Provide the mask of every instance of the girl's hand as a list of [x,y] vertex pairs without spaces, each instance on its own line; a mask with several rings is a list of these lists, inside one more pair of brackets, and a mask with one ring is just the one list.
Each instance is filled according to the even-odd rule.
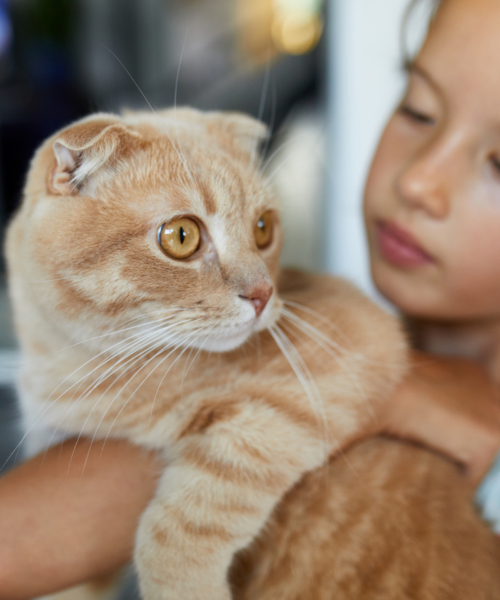
[[411,356],[412,370],[390,400],[383,420],[384,432],[422,443],[444,453],[464,465],[473,481],[477,482],[484,476],[500,448],[500,403],[498,389],[485,372],[477,363],[465,359],[437,357],[414,351]]
[[47,453],[34,457],[0,478],[0,600],[23,600],[50,593],[102,576],[124,565],[131,559],[138,520],[154,494],[162,464],[156,456],[141,449],[116,440],[91,442],[82,438],[75,449],[75,440],[70,440],[59,446],[50,448]]

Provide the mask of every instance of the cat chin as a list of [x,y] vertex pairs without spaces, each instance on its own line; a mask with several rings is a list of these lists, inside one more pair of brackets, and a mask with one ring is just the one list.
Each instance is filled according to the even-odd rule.
[[211,352],[220,352],[220,353],[232,351],[243,345],[251,336],[253,332],[253,328],[252,330],[235,333],[229,333],[222,335],[215,336],[200,345],[194,344],[194,346],[199,347],[203,350]]
[[253,334],[267,329],[274,324],[279,316],[279,312],[275,311],[278,314],[276,316],[269,312],[265,313],[257,320],[253,320],[249,326],[236,331],[232,330],[224,331],[220,332],[211,338],[200,343],[195,342],[190,344],[191,347],[197,348],[211,352],[218,352],[220,353],[229,352],[240,347],[250,339]]

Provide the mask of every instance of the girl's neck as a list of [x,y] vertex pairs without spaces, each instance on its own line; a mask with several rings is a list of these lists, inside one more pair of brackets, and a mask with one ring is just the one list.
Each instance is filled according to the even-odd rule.
[[409,331],[415,346],[430,353],[452,356],[458,356],[475,360],[482,364],[496,381],[500,382],[500,319],[489,319],[480,321],[446,322],[409,320]]

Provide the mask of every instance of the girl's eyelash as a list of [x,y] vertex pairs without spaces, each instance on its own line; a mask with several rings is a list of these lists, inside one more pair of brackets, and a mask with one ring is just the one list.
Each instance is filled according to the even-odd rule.
[[414,121],[420,124],[431,125],[435,125],[435,119],[427,114],[420,112],[414,109],[407,105],[402,104],[399,109],[399,112],[408,117]]
[[500,174],[500,158],[494,157],[496,156],[491,156],[490,159],[490,161],[497,174]]

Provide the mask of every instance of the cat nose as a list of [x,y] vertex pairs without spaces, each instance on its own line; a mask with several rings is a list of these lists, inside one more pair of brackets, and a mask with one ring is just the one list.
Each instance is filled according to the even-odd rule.
[[269,284],[262,284],[253,288],[246,293],[240,296],[242,298],[248,300],[253,304],[257,317],[259,317],[264,310],[273,292],[273,286]]

